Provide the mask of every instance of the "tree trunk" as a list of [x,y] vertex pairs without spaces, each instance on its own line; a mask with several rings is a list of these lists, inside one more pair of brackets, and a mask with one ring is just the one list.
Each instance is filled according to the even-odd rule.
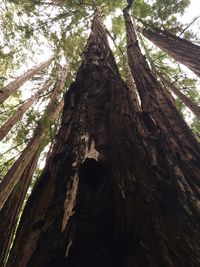
[[4,138],[14,125],[21,119],[24,114],[32,105],[41,94],[46,91],[53,82],[53,80],[50,80],[46,82],[43,87],[39,90],[31,97],[24,103],[23,103],[17,111],[4,123],[0,129],[0,141]]
[[3,208],[0,212],[0,241],[1,245],[0,252],[0,266],[2,267],[6,266],[6,261],[9,251],[10,246],[13,238],[20,213],[26,194],[31,182],[32,176],[36,168],[39,154],[40,153],[36,152],[25,169],[18,183],[17,183],[13,192],[9,197],[6,202]]
[[196,118],[200,118],[200,106],[199,106],[193,102],[190,98],[183,94],[176,86],[163,76],[160,72],[156,71],[156,75],[159,77],[166,87],[176,95],[185,105],[187,107],[198,117]]
[[[6,264],[7,257],[9,253],[10,247],[13,240],[14,235],[19,218],[20,214],[27,192],[32,180],[33,173],[34,173],[37,166],[38,159],[40,155],[40,152],[43,148],[44,137],[39,144],[39,148],[33,156],[29,163],[25,169],[16,185],[0,212],[0,219],[1,217],[0,226],[0,241],[1,245],[0,256],[0,266],[4,267]],[[54,114],[52,111],[52,115],[50,118],[52,124],[56,118],[57,118],[60,112],[63,107],[64,102],[62,101],[56,108]]]
[[[136,256],[138,260],[137,266],[198,266],[200,259],[200,255],[198,251],[200,244],[196,236],[200,234],[196,227],[196,221],[199,220],[199,198],[200,194],[199,187],[199,172],[200,148],[192,133],[180,115],[175,106],[158,82],[149,67],[145,57],[142,54],[139,47],[135,30],[128,13],[128,9],[124,9],[124,13],[127,35],[127,49],[129,64],[140,96],[143,113],[141,115],[145,121],[145,124],[149,133],[149,158],[153,169],[158,179],[155,183],[156,187],[154,188],[159,196],[159,200],[154,203],[149,199],[152,206],[147,214],[149,219],[154,224],[154,235],[152,236],[151,228],[147,229],[141,218],[136,214],[136,220],[140,227],[138,233],[139,239],[144,234],[149,237],[144,237],[144,244],[148,244],[146,248],[145,257],[141,252],[138,244]],[[162,212],[153,210],[158,203],[163,208]],[[148,183],[144,181],[145,187],[151,187]],[[158,249],[156,254],[152,251]],[[195,227],[189,227],[192,223]],[[187,243],[192,243],[192,247]],[[148,219],[144,217],[143,221]]]
[[176,36],[166,31],[165,31],[155,28],[152,30],[144,28],[138,28],[139,32],[141,32],[145,37],[151,41],[157,46],[168,54],[172,57],[177,61],[186,66],[191,70],[198,76],[200,76],[200,46],[198,46],[189,41]]
[[41,71],[45,68],[47,68],[50,64],[53,58],[50,59],[38,65],[24,73],[24,74],[13,81],[9,83],[9,84],[4,87],[0,89],[0,104],[1,104],[12,94],[17,91],[18,88],[22,86],[25,82],[31,79],[35,75]]
[[12,192],[14,188],[19,180],[23,172],[29,163],[30,160],[35,153],[38,149],[45,135],[46,127],[48,125],[47,121],[49,122],[59,113],[62,108],[64,103],[61,100],[59,103],[58,99],[60,95],[64,85],[64,78],[66,78],[66,72],[58,83],[60,84],[56,84],[54,90],[51,95],[49,104],[48,104],[45,112],[41,120],[40,120],[32,138],[26,147],[23,151],[20,156],[13,165],[3,179],[0,185],[0,210],[1,210],[9,196]]
[[[165,138],[166,133],[161,132],[153,118],[146,112],[135,112],[129,89],[120,77],[117,67],[107,41],[105,31],[97,11],[92,25],[92,31],[87,44],[82,64],[77,74],[77,78],[66,93],[64,110],[61,126],[52,153],[38,182],[34,188],[25,208],[17,233],[15,242],[8,261],[8,267],[41,267],[45,266],[74,267],[106,267],[114,266],[119,267],[174,266],[198,266],[200,259],[199,251],[198,204],[197,196],[199,188],[197,177],[199,160],[198,147],[191,133],[187,128],[182,130],[190,134],[190,153],[193,157],[187,165],[178,151],[172,152]],[[174,136],[168,136],[174,144]],[[192,180],[188,186],[188,176]],[[183,147],[189,145],[182,142]],[[190,172],[195,165],[195,171]]]

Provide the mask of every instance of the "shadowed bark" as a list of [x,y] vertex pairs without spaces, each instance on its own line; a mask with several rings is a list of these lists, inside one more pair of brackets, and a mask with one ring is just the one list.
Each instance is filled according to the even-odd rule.
[[200,76],[200,46],[196,45],[193,43],[185,39],[178,37],[174,35],[169,32],[165,31],[155,28],[152,29],[154,30],[143,28],[138,28],[138,31],[142,33],[145,37],[151,41],[157,46],[168,54],[172,57],[177,61],[186,66],[191,70],[198,76]]
[[[91,33],[84,53],[83,60],[75,81],[70,87],[65,96],[65,103],[61,126],[52,153],[40,178],[25,208],[17,233],[15,242],[8,261],[8,267],[41,267],[45,266],[74,267],[108,267],[112,266],[127,267],[167,266],[174,267],[181,266],[185,267],[198,266],[200,259],[199,251],[200,247],[198,221],[199,204],[198,200],[199,188],[198,180],[199,148],[193,136],[180,116],[169,101],[169,105],[175,114],[184,136],[188,133],[188,139],[182,139],[182,149],[180,143],[177,149],[176,138],[170,128],[168,135],[168,118],[153,100],[161,94],[155,92],[152,96],[147,92],[147,100],[142,105],[147,110],[140,112],[135,112],[129,89],[120,77],[115,61],[108,45],[105,32],[100,15],[96,12],[94,19]],[[156,117],[156,112],[157,108],[161,113],[160,117]],[[138,77],[133,76],[138,89]],[[154,97],[151,103],[153,107],[149,107],[150,97]],[[163,93],[162,101],[167,101]],[[142,75],[144,70],[138,69]],[[141,102],[145,101],[141,96]],[[142,83],[144,78],[141,74]]]

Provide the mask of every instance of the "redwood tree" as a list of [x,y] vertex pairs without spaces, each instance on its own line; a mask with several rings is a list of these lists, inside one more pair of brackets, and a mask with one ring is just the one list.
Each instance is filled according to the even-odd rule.
[[179,88],[178,88],[158,71],[156,71],[156,75],[159,77],[166,87],[178,97],[185,105],[186,106],[198,117],[196,118],[200,118],[200,106],[199,106],[188,97],[184,94],[183,94]]
[[44,69],[49,66],[53,58],[50,58],[50,59],[30,69],[22,75],[2,88],[0,90],[0,104],[2,104],[10,95],[14,93],[27,81],[34,77],[34,75],[35,75]]
[[[140,67],[141,83],[139,83],[139,73],[130,65],[141,99],[143,111],[135,112],[134,103],[131,99],[130,91],[120,76],[114,59],[108,44],[105,31],[99,13],[96,12],[90,36],[83,56],[83,60],[75,81],[66,93],[64,110],[61,127],[51,155],[43,172],[25,208],[8,262],[8,266],[18,267],[67,266],[90,266],[117,266],[122,267],[145,266],[198,266],[200,262],[199,250],[200,246],[198,221],[199,217],[199,195],[198,166],[200,162],[199,147],[192,134],[170,101],[157,85],[155,78],[146,66],[135,39],[127,46],[138,49],[130,51],[136,53],[134,60],[129,53],[129,61]],[[134,33],[128,14],[128,10],[124,10],[128,37],[132,38]],[[175,113],[174,118],[170,117]]]
[[154,27],[152,29],[148,28],[141,28],[139,27],[138,29],[145,37],[151,41],[157,46],[168,54],[172,57],[177,61],[186,66],[193,71],[196,75],[200,76],[200,46],[197,45],[185,39],[179,37],[169,32],[169,31],[158,29]]

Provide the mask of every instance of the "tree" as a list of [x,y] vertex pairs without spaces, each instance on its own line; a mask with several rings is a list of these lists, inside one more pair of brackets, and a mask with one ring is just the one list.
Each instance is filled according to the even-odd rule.
[[66,80],[67,74],[67,70],[68,69],[64,68],[61,75],[60,80],[55,85],[54,91],[52,93],[50,98],[50,102],[47,107],[43,118],[39,121],[32,138],[31,139],[28,144],[23,151],[20,156],[15,162],[3,179],[0,185],[0,210],[2,209],[6,201],[14,189],[25,169],[29,163],[33,156],[39,148],[41,144],[44,139],[48,124],[49,121],[53,121],[55,119],[54,117],[58,115],[63,106],[63,101],[59,102],[59,98]]
[[20,214],[20,210],[24,201],[28,188],[34,172],[36,168],[39,154],[37,151],[30,161],[30,163],[26,168],[23,173],[20,180],[15,187],[12,194],[11,194],[6,202],[5,206],[3,208],[0,212],[1,219],[0,226],[0,239],[1,241],[0,260],[1,267],[6,266],[6,261],[9,251],[10,246],[12,241]]
[[0,131],[0,140],[2,140],[16,123],[19,121],[24,114],[38,98],[38,97],[48,89],[53,82],[53,80],[48,80],[37,92],[26,101],[20,107],[17,111],[15,111],[13,115],[1,126]]
[[50,59],[40,64],[29,70],[21,76],[16,79],[15,80],[11,82],[0,90],[0,102],[1,104],[12,94],[21,86],[28,80],[30,80],[32,77],[45,68],[50,64],[53,58]]
[[160,72],[156,71],[157,76],[159,77],[166,87],[176,95],[191,111],[199,118],[200,118],[200,107],[195,103],[188,97],[181,92],[177,87],[161,74]]
[[163,50],[168,54],[174,58],[174,59],[183,64],[193,71],[196,75],[200,76],[200,47],[197,45],[185,39],[179,37],[165,30],[157,29],[158,28],[153,28],[153,30],[145,28],[138,28],[139,31],[147,38],[151,41],[157,46]]
[[140,51],[127,8],[124,13],[127,31],[129,64],[140,96],[142,111],[136,112],[128,87],[121,78],[107,40],[106,33],[100,14],[96,11],[91,32],[75,82],[70,87],[66,94],[61,126],[51,155],[25,207],[7,265],[16,267],[33,266],[98,266],[198,266],[200,260],[199,255],[198,198],[199,194],[198,165],[200,161],[199,146],[188,127],[184,122],[173,104],[167,97],[151,72]]

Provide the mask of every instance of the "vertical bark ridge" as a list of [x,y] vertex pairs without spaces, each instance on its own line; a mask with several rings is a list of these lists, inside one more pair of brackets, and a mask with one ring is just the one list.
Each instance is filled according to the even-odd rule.
[[133,101],[136,113],[137,112],[141,111],[140,105],[139,98],[137,91],[137,89],[134,81],[133,78],[129,65],[128,64],[125,66],[126,74],[126,82],[129,89],[131,93],[131,97]]

